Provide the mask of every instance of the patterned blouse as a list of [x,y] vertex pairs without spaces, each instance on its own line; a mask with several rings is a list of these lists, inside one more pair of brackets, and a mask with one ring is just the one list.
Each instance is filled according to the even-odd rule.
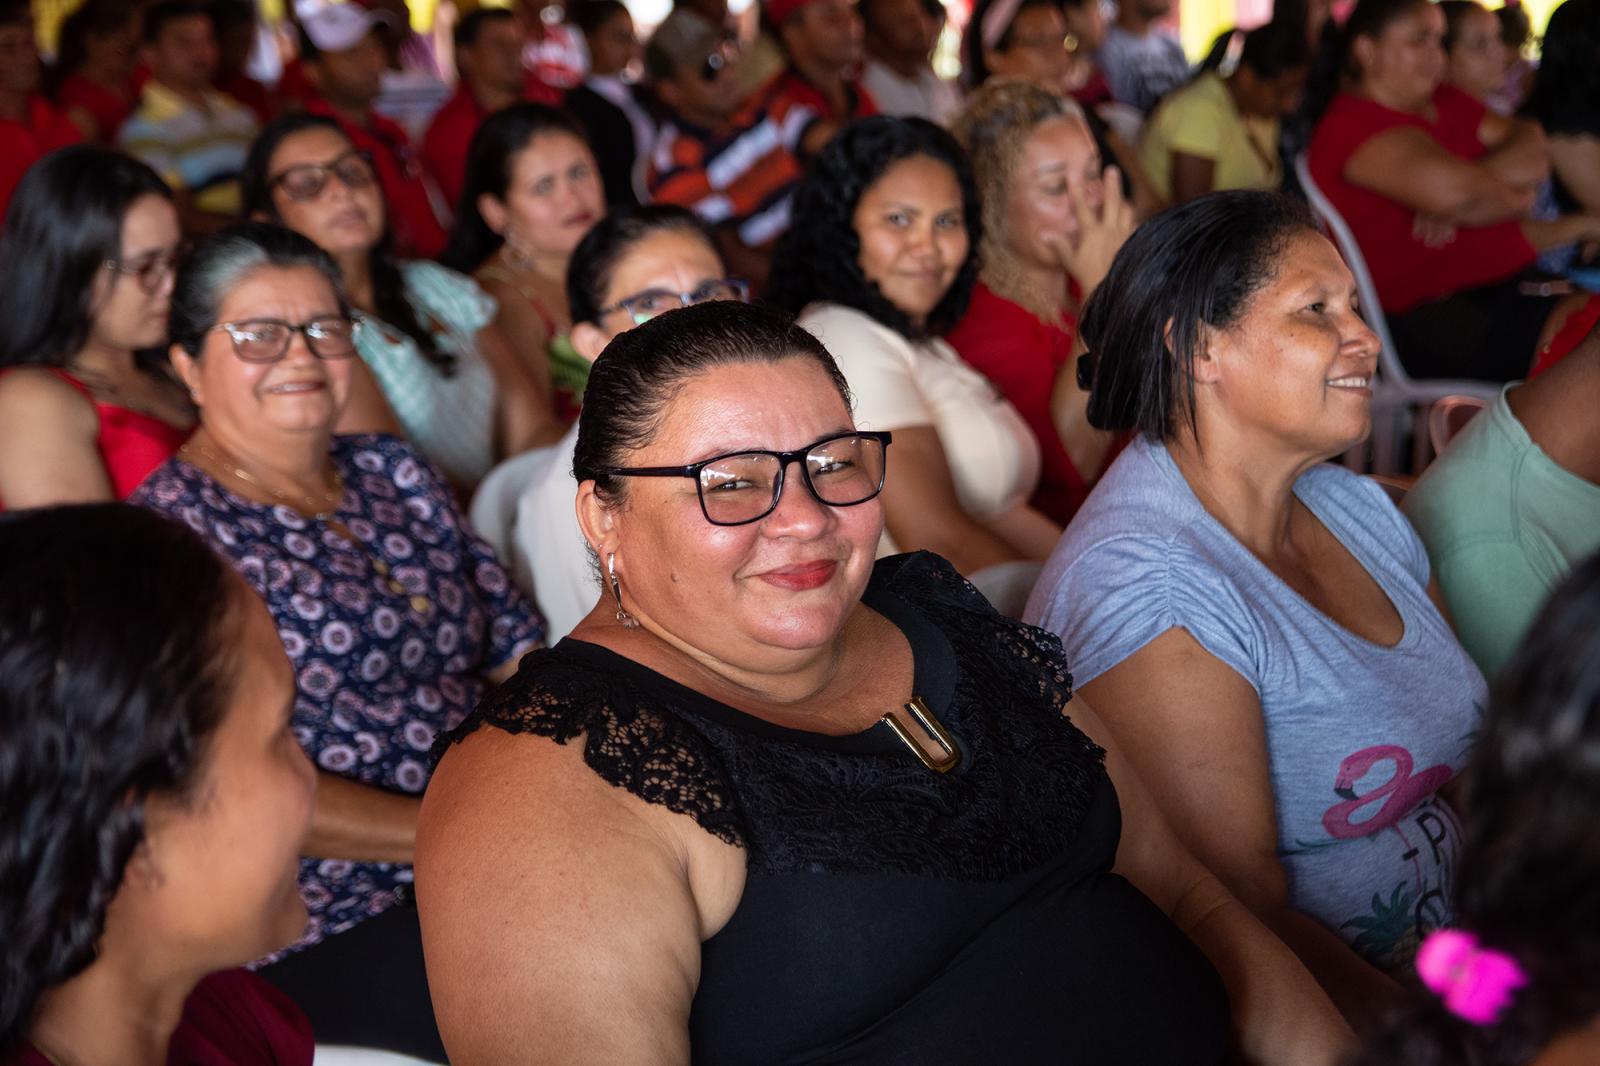
[[[281,506],[270,506],[243,499],[194,466],[176,457],[157,469],[129,500],[186,522],[228,559],[268,605],[296,674],[298,691],[293,725],[300,742],[321,770],[393,792],[420,795],[429,775],[428,753],[436,735],[455,726],[486,690],[484,673],[542,644],[543,620],[513,585],[490,548],[469,530],[441,476],[404,442],[382,434],[334,438],[331,455],[347,486],[334,519],[362,542],[354,546],[333,526]],[[312,918],[300,948],[341,932],[390,907],[413,878],[410,865],[311,859],[302,861],[301,889]]]

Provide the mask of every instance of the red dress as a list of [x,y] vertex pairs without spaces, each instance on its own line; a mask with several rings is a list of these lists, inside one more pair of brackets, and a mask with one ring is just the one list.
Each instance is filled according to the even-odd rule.
[[964,360],[984,374],[1018,410],[1037,439],[1041,450],[1041,476],[1030,505],[1063,527],[1082,504],[1092,486],[1075,467],[1056,430],[1051,409],[1051,399],[1056,378],[1069,361],[1075,339],[1076,319],[1064,314],[1062,326],[1048,325],[1027,309],[994,293],[981,280],[975,287],[967,313],[946,338]]
[[1477,134],[1486,112],[1481,103],[1455,87],[1444,84],[1434,94],[1435,119],[1395,110],[1353,94],[1339,94],[1317,126],[1308,149],[1312,177],[1350,226],[1364,255],[1386,313],[1397,314],[1442,297],[1508,279],[1533,263],[1537,253],[1512,220],[1485,226],[1462,226],[1449,244],[1432,249],[1413,235],[1415,209],[1347,181],[1342,172],[1353,154],[1372,137],[1391,129],[1410,127],[1421,129],[1452,154],[1471,162],[1487,153]]
[[[187,999],[179,1026],[170,1039],[167,1057],[168,1066],[311,1066],[314,1046],[313,1033],[304,1015],[284,994],[261,978],[241,968],[214,973],[201,981]],[[50,1061],[31,1046],[25,1046],[11,1066],[50,1066]]]
[[172,456],[187,438],[190,431],[175,428],[149,414],[95,400],[89,388],[66,371],[55,368],[45,368],[78,391],[94,404],[99,420],[99,429],[96,442],[115,496],[120,500],[125,499],[159,466]]
[[354,125],[335,113],[325,101],[315,98],[307,108],[308,113],[334,119],[356,149],[368,155],[376,168],[386,204],[389,226],[393,234],[395,252],[402,258],[434,259],[443,251],[446,236],[431,202],[420,164],[404,129],[384,116],[371,112],[365,125]]

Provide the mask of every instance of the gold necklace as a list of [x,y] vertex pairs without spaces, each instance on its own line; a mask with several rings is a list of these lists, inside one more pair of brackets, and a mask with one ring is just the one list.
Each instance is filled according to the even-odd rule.
[[[322,522],[366,556],[375,573],[383,580],[389,592],[397,596],[406,594],[404,585],[393,576],[389,564],[373,552],[337,516],[337,509],[343,497],[345,483],[341,473],[335,466],[332,470],[334,489],[323,496],[325,501],[332,497],[331,509],[319,510],[315,497],[301,497],[299,503],[311,508],[310,518]],[[294,496],[264,483],[246,471],[190,438],[179,451],[193,450],[239,480],[274,496],[305,514],[303,508],[297,505]],[[432,611],[431,601],[419,594],[409,596],[410,607],[419,614],[426,615]]]

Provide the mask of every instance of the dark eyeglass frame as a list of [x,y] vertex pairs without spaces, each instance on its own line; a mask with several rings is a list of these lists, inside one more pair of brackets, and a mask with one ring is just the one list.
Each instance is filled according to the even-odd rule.
[[156,249],[142,255],[132,262],[126,262],[118,258],[110,257],[103,259],[103,264],[116,274],[133,277],[141,290],[148,294],[154,293],[166,278],[175,274],[188,249],[188,242],[182,242],[167,249]]
[[[289,198],[296,202],[311,202],[320,197],[326,190],[330,181],[336,178],[349,189],[368,189],[380,180],[375,163],[370,153],[352,147],[328,163],[306,163],[290,166],[268,180],[268,190],[282,189]],[[298,194],[285,186],[291,176],[302,172],[312,172],[317,174],[319,179],[316,189]],[[352,181],[352,173],[344,167],[351,161],[358,161],[364,164],[364,177]]]
[[[243,362],[258,365],[266,365],[278,363],[286,356],[295,333],[301,334],[312,354],[320,361],[336,361],[354,357],[357,353],[356,343],[362,329],[362,321],[343,315],[324,315],[296,325],[280,318],[264,317],[222,322],[209,328],[205,333],[224,332],[229,335],[234,355]],[[267,325],[284,327],[283,344],[272,358],[256,358],[243,354],[240,334],[250,327]],[[330,354],[319,349],[319,338],[311,332],[330,322],[342,322],[350,326],[348,350]]]
[[[886,480],[888,447],[892,441],[892,433],[888,431],[858,431],[830,435],[797,450],[781,451],[757,449],[736,451],[722,454],[691,464],[672,467],[612,467],[605,470],[605,475],[628,477],[682,477],[694,480],[702,513],[710,524],[725,527],[744,525],[763,520],[775,510],[781,500],[787,469],[792,463],[799,463],[803,482],[814,499],[826,506],[838,508],[855,506],[869,501],[880,494]],[[705,467],[729,459],[747,456],[771,456],[779,461],[778,473],[774,480],[772,498],[765,510],[750,518],[732,522],[719,521],[711,517],[705,498],[705,487],[700,476]],[[833,503],[822,498],[812,481],[809,465],[804,461],[811,453],[830,443],[851,438],[864,438],[878,441],[883,449],[883,468],[875,488],[870,494],[849,503]]]
[[[655,316],[639,317],[639,313],[629,306],[647,297],[676,297],[680,302],[679,307],[695,306],[700,303],[713,302],[718,298],[700,294],[713,287],[729,287],[735,292],[737,302],[748,302],[750,289],[749,282],[739,278],[727,277],[708,281],[688,293],[677,293],[658,288],[648,289],[621,299],[611,305],[596,310],[595,317],[600,318],[617,311],[626,311],[637,326]],[[665,314],[665,310],[657,314]]]

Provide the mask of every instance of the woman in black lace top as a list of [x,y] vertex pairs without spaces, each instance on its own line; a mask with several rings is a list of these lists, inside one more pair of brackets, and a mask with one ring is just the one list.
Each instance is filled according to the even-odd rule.
[[925,553],[874,561],[888,435],[855,430],[839,371],[814,337],[763,310],[724,302],[672,311],[615,339],[593,368],[577,443],[578,515],[603,577],[603,598],[566,641],[525,658],[520,671],[447,740],[421,815],[416,872],[430,984],[451,1062],[758,1063],[1215,1063],[1235,1039],[1252,1061],[1303,1064],[1332,1061],[1349,1036],[1333,1008],[1291,954],[1180,847],[1118,755],[1097,746],[1101,723],[1071,696],[1068,670],[1053,636],[998,616],[946,562]]

